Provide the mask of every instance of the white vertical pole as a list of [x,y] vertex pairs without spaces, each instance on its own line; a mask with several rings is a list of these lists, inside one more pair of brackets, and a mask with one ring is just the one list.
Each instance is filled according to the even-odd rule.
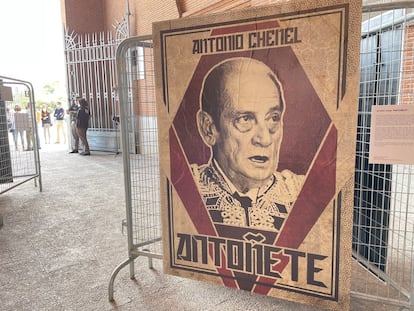
[[129,38],[131,34],[130,33],[130,14],[131,16],[129,5],[129,0],[126,0],[126,8],[127,24],[127,34]]

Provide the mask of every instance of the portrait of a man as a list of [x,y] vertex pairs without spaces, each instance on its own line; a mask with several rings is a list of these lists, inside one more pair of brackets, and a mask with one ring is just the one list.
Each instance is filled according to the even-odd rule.
[[351,254],[354,167],[358,93],[360,25],[358,21],[360,10],[356,2],[329,0],[323,3],[295,1],[273,6],[216,14],[215,18],[161,21],[153,25],[156,80],[158,140],[160,163],[160,187],[164,257],[164,271],[171,274],[283,299],[295,300],[332,309],[347,308],[349,293],[349,261]]
[[211,148],[211,160],[203,165],[192,164],[193,175],[198,185],[201,196],[213,222],[231,226],[273,231],[279,232],[300,191],[304,181],[304,175],[298,175],[289,170],[277,171],[280,147],[283,136],[283,118],[286,105],[283,92],[283,87],[274,72],[266,64],[251,58],[238,57],[226,59],[214,66],[207,74],[203,82],[200,98],[200,109],[196,116],[199,133],[205,144]]

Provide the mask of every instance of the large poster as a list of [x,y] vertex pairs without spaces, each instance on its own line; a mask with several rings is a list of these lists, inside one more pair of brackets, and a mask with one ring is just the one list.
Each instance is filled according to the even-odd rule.
[[166,273],[195,279],[262,294],[340,310],[349,309],[353,182],[357,109],[360,26],[361,4],[357,1],[289,1],[270,6],[206,16],[154,23],[153,31],[156,66],[157,104],[160,152],[164,258],[164,268]]

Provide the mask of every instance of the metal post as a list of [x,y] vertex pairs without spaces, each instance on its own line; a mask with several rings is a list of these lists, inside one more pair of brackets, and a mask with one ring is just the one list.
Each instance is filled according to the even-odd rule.
[[131,16],[129,5],[129,0],[126,0],[126,9],[127,23],[126,28],[127,26],[127,34],[129,38],[131,34],[130,33],[130,14]]

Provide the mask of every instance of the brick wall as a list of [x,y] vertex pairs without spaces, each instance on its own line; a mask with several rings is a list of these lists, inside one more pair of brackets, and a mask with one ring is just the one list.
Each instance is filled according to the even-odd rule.
[[103,6],[104,30],[107,31],[112,31],[116,28],[113,27],[118,23],[122,22],[123,18],[126,17],[126,1],[103,0]]
[[155,84],[154,65],[152,61],[153,55],[152,50],[148,48],[144,48],[144,57],[145,75],[144,79],[138,80],[133,80],[133,86],[134,98],[136,99],[134,107],[134,113],[138,115],[151,116],[155,116],[156,114]]
[[215,0],[203,1],[197,0],[199,1],[182,1],[181,8],[183,17],[188,16],[204,15],[208,14],[241,9],[251,7],[251,0],[223,0],[219,1]]
[[402,63],[402,70],[400,90],[400,104],[414,104],[414,24],[406,28],[405,37],[404,47],[404,51]]
[[161,0],[163,1],[145,0],[134,1],[130,0],[131,14],[131,29],[133,30],[133,34],[140,35],[148,35],[152,34],[152,23],[155,21],[174,19],[179,17],[179,13],[176,4],[176,0]]
[[76,33],[80,34],[98,32],[102,31],[104,28],[104,15],[103,17],[104,11],[103,4],[101,0],[84,0],[80,1],[76,0],[61,0],[62,10],[62,15],[63,23],[66,29],[70,32],[74,31]]
[[[254,6],[267,5],[284,0],[164,0],[160,1],[150,0],[129,0],[130,18],[129,17],[130,25],[131,35],[150,35],[152,32],[152,22],[179,18],[181,17],[201,15],[226,11],[243,9]],[[114,26],[126,17],[126,1],[112,0],[61,0],[62,6],[62,18],[64,23],[69,30],[80,34],[85,33],[114,31]]]

